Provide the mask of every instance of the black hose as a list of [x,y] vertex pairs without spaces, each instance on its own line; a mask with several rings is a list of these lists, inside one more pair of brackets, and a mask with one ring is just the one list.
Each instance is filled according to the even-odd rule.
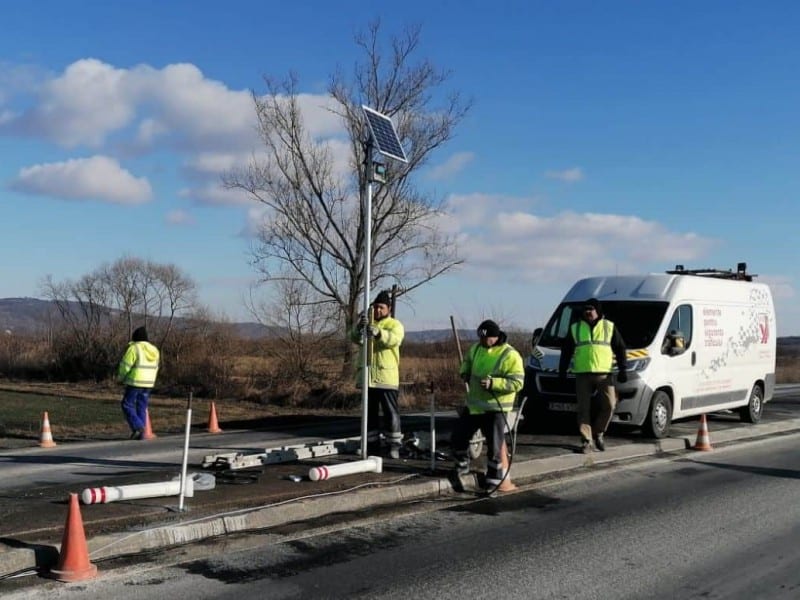
[[505,471],[502,478],[491,490],[487,489],[484,493],[488,496],[495,494],[509,476],[513,462],[513,460],[516,444],[516,427],[512,429],[509,425],[506,412],[502,410],[502,405],[493,390],[489,389],[490,393],[500,409],[500,413],[503,417],[505,425],[504,430],[508,431],[512,441],[510,451],[508,457],[508,467]]

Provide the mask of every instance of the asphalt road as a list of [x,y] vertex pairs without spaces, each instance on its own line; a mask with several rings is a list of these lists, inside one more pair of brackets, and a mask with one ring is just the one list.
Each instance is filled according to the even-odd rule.
[[[146,473],[180,472],[184,450],[184,435],[168,435],[145,441],[107,441],[61,444],[54,448],[18,448],[0,451],[0,493],[9,493],[27,489],[80,484],[101,485],[104,479]],[[290,420],[280,417],[258,430],[227,430],[220,434],[193,433],[189,441],[188,467],[199,467],[206,456],[231,453],[256,454],[270,448],[360,436],[360,419],[355,417],[300,417]],[[577,443],[573,416],[567,415],[553,425],[548,433],[538,434],[520,433],[516,450],[528,457],[544,457],[573,452]],[[775,398],[765,406],[763,422],[800,417],[800,384],[779,386]],[[609,447],[641,441],[640,430],[613,426],[608,439]],[[406,433],[430,431],[430,415],[423,413],[403,414],[403,426]],[[713,431],[744,426],[736,413],[710,415],[709,428]],[[437,414],[437,439],[446,444],[455,416],[453,412]],[[697,431],[697,419],[673,423],[673,435],[677,437],[691,435]]]
[[203,556],[170,552],[151,556],[145,563],[105,571],[100,579],[77,585],[46,583],[4,594],[4,598],[93,599],[120,597],[135,599],[217,599],[408,598],[642,599],[790,599],[800,595],[798,531],[800,527],[800,506],[796,501],[797,480],[800,476],[800,435],[796,434],[726,447],[711,453],[698,453],[671,461],[655,460],[616,466],[549,483],[539,483],[514,494],[454,504],[420,505],[411,514],[393,515],[331,532],[306,530],[301,534],[275,533],[233,539],[206,547]]

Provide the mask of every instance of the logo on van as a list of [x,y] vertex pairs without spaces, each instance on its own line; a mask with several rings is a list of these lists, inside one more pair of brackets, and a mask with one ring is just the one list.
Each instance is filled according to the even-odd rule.
[[767,313],[759,315],[760,320],[759,325],[760,339],[760,343],[764,344],[768,343],[769,337],[769,321]]

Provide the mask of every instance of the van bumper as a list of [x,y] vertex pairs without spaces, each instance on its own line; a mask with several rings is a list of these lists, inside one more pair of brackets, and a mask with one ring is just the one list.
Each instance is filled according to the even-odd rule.
[[[527,397],[526,413],[540,417],[549,414],[565,414],[577,412],[575,377],[570,375],[562,382],[557,373],[526,368],[524,393]],[[616,385],[618,402],[611,422],[638,426],[642,425],[646,418],[651,396],[653,392],[636,373],[628,373],[628,382]]]

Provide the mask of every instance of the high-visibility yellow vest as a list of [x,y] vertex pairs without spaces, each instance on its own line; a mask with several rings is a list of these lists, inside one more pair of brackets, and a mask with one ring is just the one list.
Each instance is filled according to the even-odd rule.
[[573,373],[608,373],[612,371],[613,354],[611,345],[614,329],[614,323],[605,319],[599,319],[593,328],[586,322],[582,320],[573,324],[570,329],[575,345],[573,368]]
[[[400,321],[392,317],[386,317],[372,324],[382,331],[379,339],[370,337],[368,341],[368,370],[369,376],[368,387],[388,389],[399,389],[399,375],[400,347],[404,338],[404,327]],[[360,389],[362,383],[363,345],[359,354],[356,384]],[[351,340],[355,342],[361,341],[361,334],[356,327],[351,333]]]
[[[482,414],[488,412],[508,412],[513,410],[516,394],[522,389],[524,382],[524,367],[521,355],[510,345],[505,343],[488,348],[477,343],[471,347],[460,368],[460,375],[470,374],[467,404],[470,414]],[[491,390],[485,390],[480,385],[480,380],[489,376],[492,380]]]
[[118,378],[121,383],[127,386],[142,388],[150,388],[154,387],[158,373],[160,356],[159,350],[148,342],[140,341],[138,342],[130,342],[118,366]]

